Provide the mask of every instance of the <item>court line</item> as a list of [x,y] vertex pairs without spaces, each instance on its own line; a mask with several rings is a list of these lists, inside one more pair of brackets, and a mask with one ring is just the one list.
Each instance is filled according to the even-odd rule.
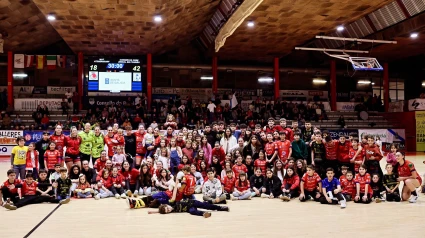
[[38,223],[33,229],[24,236],[24,238],[27,238],[28,237],[49,218],[62,204],[58,204],[58,206],[54,209],[48,214],[47,214],[45,218]]

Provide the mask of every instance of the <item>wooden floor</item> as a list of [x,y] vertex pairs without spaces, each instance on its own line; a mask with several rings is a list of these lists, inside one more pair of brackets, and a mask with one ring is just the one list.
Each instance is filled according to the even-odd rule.
[[[194,237],[198,238],[207,237],[271,237],[276,237],[284,235],[291,237],[400,237],[404,238],[425,237],[425,195],[421,194],[419,200],[416,204],[403,203],[387,203],[363,205],[351,202],[347,203],[347,208],[343,210],[337,205],[322,205],[315,202],[301,203],[297,200],[285,203],[277,199],[272,200],[259,198],[248,201],[238,201],[228,202],[232,212],[213,212],[212,217],[208,219],[187,214],[153,215],[147,215],[148,209],[130,210],[123,199],[110,198],[97,201],[93,199],[79,200],[72,200],[69,204],[60,206],[53,214],[32,233],[29,237]],[[8,211],[0,207],[0,237],[23,237],[45,218],[58,205],[46,204],[39,204],[24,207],[15,211]],[[422,162],[425,158],[424,154],[408,156],[408,159],[414,162],[418,171],[422,174],[425,172],[425,166]],[[0,173],[3,181],[6,177],[8,162],[0,162]]]

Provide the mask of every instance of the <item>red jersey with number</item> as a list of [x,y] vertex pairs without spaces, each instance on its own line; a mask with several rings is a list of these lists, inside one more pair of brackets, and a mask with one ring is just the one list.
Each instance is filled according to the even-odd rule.
[[137,183],[137,180],[140,173],[138,169],[133,168],[131,171],[127,171],[121,172],[122,171],[118,172],[123,176],[124,180],[128,180],[129,182],[129,184],[133,185]]
[[29,184],[26,182],[25,181],[22,185],[22,196],[31,196],[36,195],[37,184],[38,183],[34,181],[30,184]]
[[265,145],[265,154],[268,156],[270,156],[274,154],[274,152],[278,150],[277,146],[276,146],[275,142],[267,142]]
[[316,173],[313,174],[313,176],[310,176],[306,173],[305,173],[302,178],[301,181],[304,182],[304,190],[312,192],[311,191],[317,190],[317,187],[321,180],[320,176]]
[[114,136],[111,137],[107,135],[104,138],[104,142],[107,146],[108,150],[108,156],[111,157],[115,154],[116,146],[117,144],[112,141],[113,139],[114,141]]
[[232,168],[232,169],[234,173],[236,178],[238,178],[240,173],[243,172],[247,173],[248,171],[248,170],[245,164],[240,164],[242,165],[235,164]]
[[343,194],[347,194],[352,196],[353,198],[356,194],[356,185],[354,179],[348,180],[343,174],[340,178],[340,182],[342,191]]
[[[365,188],[366,184],[370,185],[371,179],[371,177],[369,173],[365,173],[365,175],[361,176],[358,172],[355,177],[354,180],[356,184],[360,184],[360,193],[365,193]],[[368,193],[371,194],[373,193],[373,191],[369,185],[368,189]]]
[[233,193],[234,189],[234,184],[235,186],[236,179],[235,177],[229,178],[227,177],[229,176],[225,176],[222,180],[221,182],[222,182],[224,189],[225,192],[229,193]]
[[55,166],[55,164],[58,164],[62,157],[61,155],[62,155],[60,151],[56,150],[47,150],[44,155],[45,163],[46,167],[50,170],[54,170]]
[[77,156],[75,155],[79,155],[80,152],[79,149],[81,142],[81,138],[77,137],[74,137],[66,136],[65,139],[66,153],[67,154]]
[[343,144],[341,142],[337,142],[337,147],[338,145],[337,152],[337,158],[339,162],[346,163],[350,163],[350,159],[353,158],[349,156],[349,152],[351,148],[351,143],[347,141]]
[[[1,183],[0,189],[6,188],[8,188],[8,189],[10,193],[14,194],[18,194],[17,193],[18,188],[15,186],[23,184],[22,183],[22,181],[18,179],[15,179],[13,183],[9,183],[11,182],[8,180],[6,180],[2,185]],[[12,185],[13,185],[16,187],[12,189],[10,189],[8,187]]]
[[184,189],[183,193],[185,196],[189,196],[193,194],[196,188],[196,178],[191,174],[187,174],[184,176],[185,178],[184,182],[186,185]]
[[58,150],[62,156],[64,151],[63,151],[65,144],[65,140],[66,136],[64,134],[58,135],[54,134],[50,136],[50,141],[55,143],[56,145],[56,150]]
[[412,173],[416,171],[417,176],[416,179],[420,182],[418,183],[422,184],[422,179],[419,174],[416,170],[414,164],[411,162],[407,160],[405,160],[404,164],[400,166],[399,164],[398,169],[399,177],[408,177],[412,176]]
[[326,159],[329,160],[336,160],[337,158],[337,151],[338,147],[337,143],[339,142],[332,140],[333,141],[329,142],[324,143],[324,144],[326,151]]
[[142,133],[141,133],[138,131],[137,130],[134,134],[136,138],[136,153],[140,155],[144,155],[146,153],[146,149],[143,145],[144,135],[145,137],[146,132]]
[[356,162],[362,162],[365,156],[364,149],[361,150],[358,155],[354,158],[354,157],[357,152],[358,149],[350,148],[349,153],[349,157],[354,159],[354,169],[357,174],[359,170],[359,168],[361,164],[356,164]]
[[263,176],[264,175],[265,177],[267,165],[266,164],[266,160],[257,159],[256,161],[255,159],[254,166],[257,167],[261,168],[261,172]]
[[250,183],[247,179],[244,181],[243,182],[238,179],[235,182],[235,188],[240,192],[242,192],[248,190],[250,187]]
[[278,151],[278,155],[280,159],[284,164],[287,161],[290,150],[290,149],[292,146],[290,141],[288,140],[284,140],[286,141],[277,141],[276,143]]

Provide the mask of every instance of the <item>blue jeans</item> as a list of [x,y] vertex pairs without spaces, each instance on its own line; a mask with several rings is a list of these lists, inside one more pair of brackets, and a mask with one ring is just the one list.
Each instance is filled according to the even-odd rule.
[[239,199],[240,200],[245,200],[249,198],[250,196],[251,198],[251,192],[248,192],[242,195],[241,195],[237,192],[233,192],[233,196]]
[[85,198],[91,195],[91,192],[84,192],[86,193],[82,192],[78,192],[77,195],[78,196],[81,198]]
[[68,195],[57,195],[57,199],[60,200],[62,200],[70,198],[70,196]]
[[197,210],[198,208],[206,210],[220,210],[222,207],[212,204],[208,202],[202,202],[195,200],[194,199],[192,207],[190,207],[188,212],[192,215],[201,216],[203,216],[205,212]]
[[24,164],[22,165],[13,165],[13,169],[16,174],[16,178],[20,177],[21,180],[24,180],[26,175],[26,165]]
[[161,204],[169,204],[169,201],[170,197],[164,192],[159,192],[157,193],[152,195],[152,198],[156,200]]

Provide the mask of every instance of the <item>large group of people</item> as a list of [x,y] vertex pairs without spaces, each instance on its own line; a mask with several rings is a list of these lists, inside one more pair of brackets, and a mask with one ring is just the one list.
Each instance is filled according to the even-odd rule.
[[[66,204],[73,197],[80,199],[87,198],[101,199],[111,197],[127,199],[130,208],[156,207],[160,213],[179,212],[188,212],[194,215],[209,217],[211,213],[198,211],[197,207],[228,212],[229,208],[215,204],[226,204],[228,200],[249,200],[255,197],[291,201],[297,197],[302,202],[312,200],[324,204],[339,204],[344,209],[349,201],[364,203],[390,201],[408,201],[414,204],[418,198],[417,188],[422,184],[422,179],[412,162],[405,159],[405,155],[394,144],[386,157],[385,173],[381,170],[380,162],[384,157],[373,136],[365,136],[359,139],[356,134],[350,134],[349,138],[342,136],[337,140],[333,140],[327,131],[314,127],[307,121],[302,129],[295,120],[290,128],[285,119],[269,118],[266,125],[256,124],[253,130],[245,124],[226,123],[219,121],[207,124],[203,130],[189,130],[185,127],[179,128],[174,116],[170,114],[163,125],[167,132],[160,134],[159,127],[146,127],[142,123],[134,131],[131,124],[121,129],[118,123],[107,127],[107,134],[102,134],[100,126],[86,123],[81,131],[72,126],[69,136],[65,136],[60,125],[56,126],[52,136],[46,131],[40,141],[26,145],[23,137],[17,137],[17,145],[12,149],[10,167],[7,173],[8,178],[1,186],[1,205],[8,209],[14,210],[26,205],[45,202]],[[194,200],[193,193],[201,193],[204,202]],[[405,185],[400,189],[401,181]]]

